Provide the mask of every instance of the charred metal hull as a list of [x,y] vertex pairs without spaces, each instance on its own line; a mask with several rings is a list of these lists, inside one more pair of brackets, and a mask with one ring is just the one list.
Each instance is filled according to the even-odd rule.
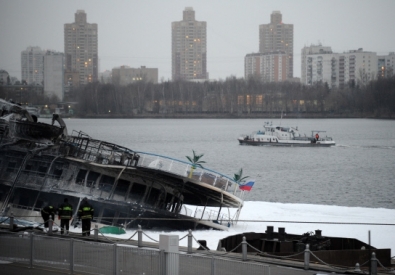
[[[189,163],[164,156],[136,151],[108,142],[94,139],[83,132],[75,132],[71,135],[67,135],[67,127],[59,115],[53,114],[53,122],[57,120],[61,127],[36,122],[23,107],[0,99],[0,107],[4,110],[0,122],[0,211],[3,216],[12,213],[33,220],[40,220],[38,212],[46,202],[58,207],[66,197],[77,210],[83,197],[87,197],[95,209],[94,222],[104,225],[115,225],[132,228],[142,225],[146,228],[174,229],[179,230],[205,228],[227,229],[229,225],[236,221],[243,205],[243,192],[231,178],[214,171],[193,166]],[[207,207],[216,207],[220,210],[229,207],[238,209],[236,217],[229,217],[211,209],[209,213],[205,211]],[[185,205],[196,207],[194,210],[188,209]]]
[[10,128],[14,133],[14,137],[16,138],[29,140],[30,139],[42,140],[46,139],[48,140],[52,140],[58,137],[63,133],[63,129],[59,127],[43,123],[38,123],[26,121],[10,121]]
[[238,139],[240,145],[264,146],[270,146],[291,147],[330,147],[335,145],[334,141],[329,143],[321,142],[317,142],[314,140],[299,141],[295,140],[296,141],[289,140],[284,142],[284,141],[273,142],[265,141],[248,140],[241,138]]

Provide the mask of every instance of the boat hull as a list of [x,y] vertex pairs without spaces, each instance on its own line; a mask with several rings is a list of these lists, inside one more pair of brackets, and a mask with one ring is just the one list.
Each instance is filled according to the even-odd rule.
[[264,141],[247,140],[243,139],[238,139],[240,145],[262,146],[272,146],[293,147],[326,147],[335,146],[335,142],[331,141],[325,141],[327,142],[322,141],[318,141],[314,142],[309,140],[305,141],[290,140],[274,142]]

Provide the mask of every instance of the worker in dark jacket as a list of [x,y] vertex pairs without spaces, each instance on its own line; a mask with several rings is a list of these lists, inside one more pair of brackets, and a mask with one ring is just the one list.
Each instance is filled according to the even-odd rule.
[[90,236],[91,223],[92,217],[93,219],[94,210],[92,206],[89,203],[86,197],[82,200],[82,201],[78,211],[78,216],[79,218],[82,222],[82,236]]
[[49,219],[50,217],[53,221],[54,220],[55,214],[55,209],[52,205],[48,204],[43,208],[41,210],[41,215],[44,221],[44,225],[45,229],[48,229],[49,225]]
[[73,213],[73,209],[72,205],[68,202],[68,198],[65,198],[63,203],[60,206],[58,210],[58,216],[61,221],[60,225],[61,229],[61,234],[65,233],[64,232],[64,227],[66,230],[66,234],[68,234],[69,230],[70,219],[72,218]]

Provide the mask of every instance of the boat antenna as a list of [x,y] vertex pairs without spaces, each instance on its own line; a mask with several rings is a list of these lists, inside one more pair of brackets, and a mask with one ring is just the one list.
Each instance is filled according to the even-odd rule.
[[281,127],[281,123],[283,115],[283,111],[281,111],[280,125]]

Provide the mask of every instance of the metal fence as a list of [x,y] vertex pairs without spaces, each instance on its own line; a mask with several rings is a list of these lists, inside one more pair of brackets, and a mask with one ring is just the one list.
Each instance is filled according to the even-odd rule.
[[171,270],[177,270],[176,274],[189,275],[230,275],[234,274],[265,275],[270,275],[270,267],[266,265],[227,259],[212,255],[210,256],[198,254],[176,253],[165,252],[161,250],[149,248],[140,248],[128,245],[84,241],[71,238],[61,238],[39,235],[32,233],[19,233],[17,234],[0,234],[0,259],[29,265],[30,267],[39,266],[50,267],[67,271],[71,274],[77,273],[96,274],[112,274],[117,275],[121,274],[148,275],[174,275]]

